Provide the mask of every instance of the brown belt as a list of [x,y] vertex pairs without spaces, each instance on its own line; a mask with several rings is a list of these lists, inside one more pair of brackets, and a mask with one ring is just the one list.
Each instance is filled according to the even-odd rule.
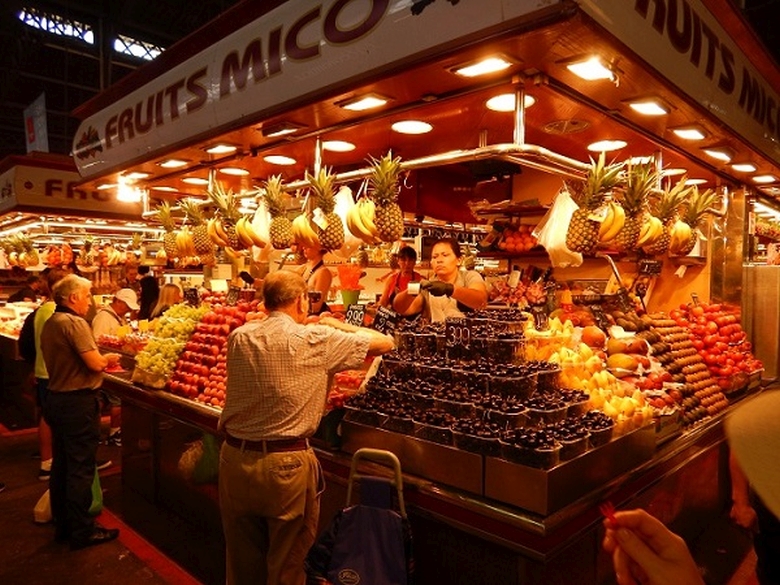
[[267,453],[280,452],[299,451],[308,449],[309,445],[308,439],[304,438],[298,438],[256,441],[240,439],[226,434],[226,440],[227,444],[235,448]]

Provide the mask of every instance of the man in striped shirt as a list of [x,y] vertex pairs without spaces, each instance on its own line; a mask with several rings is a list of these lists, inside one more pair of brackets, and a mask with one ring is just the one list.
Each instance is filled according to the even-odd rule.
[[307,285],[300,276],[288,271],[279,271],[268,275],[262,287],[269,318],[250,322],[233,331],[228,340],[226,403],[220,419],[220,427],[226,434],[220,457],[219,482],[220,505],[227,548],[227,585],[256,584],[301,585],[305,582],[304,559],[315,538],[319,515],[319,499],[324,487],[320,465],[308,443],[318,426],[324,410],[327,391],[335,372],[361,367],[366,357],[389,352],[394,346],[392,338],[369,329],[355,327],[331,318],[322,319],[319,325],[303,325],[309,310]]

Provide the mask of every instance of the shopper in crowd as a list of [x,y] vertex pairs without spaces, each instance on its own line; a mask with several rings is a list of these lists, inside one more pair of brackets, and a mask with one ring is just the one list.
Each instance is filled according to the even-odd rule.
[[51,506],[56,528],[56,539],[60,541],[70,540],[71,549],[78,549],[107,542],[116,538],[120,532],[116,529],[106,529],[96,524],[89,511],[92,500],[91,490],[96,466],[96,453],[99,441],[100,413],[97,391],[102,383],[104,369],[110,365],[118,363],[118,354],[100,355],[90,327],[83,317],[89,309],[91,296],[91,281],[75,275],[68,275],[55,284],[52,296],[56,304],[55,313],[46,321],[41,334],[41,348],[49,377],[49,392],[44,409],[44,415],[52,430],[53,444],[53,461],[50,483]]
[[303,325],[309,311],[308,286],[302,277],[290,271],[277,271],[264,278],[263,291],[269,318],[244,324],[229,335],[227,356],[228,388],[219,426],[226,434],[220,457],[219,480],[220,506],[226,543],[228,585],[259,584],[300,585],[304,583],[304,559],[315,538],[319,516],[319,499],[324,488],[321,469],[308,441],[317,428],[324,409],[329,380],[337,371],[360,367],[367,356],[385,353],[393,348],[392,339],[373,330],[351,326],[332,318],[323,318],[318,325]]
[[424,318],[436,322],[444,321],[448,317],[463,317],[465,313],[482,308],[487,304],[487,289],[482,276],[475,270],[461,270],[462,256],[459,243],[455,239],[446,238],[437,241],[433,246],[431,254],[431,268],[434,275],[432,279],[421,281],[419,294],[414,294],[408,290],[399,291],[394,300],[392,308],[404,315],[414,315],[422,313]]
[[[780,391],[769,391],[741,406],[725,421],[726,435],[734,459],[774,522],[769,525],[769,533],[762,536],[756,549],[758,560],[756,571],[759,583],[766,585],[779,583],[776,554],[780,547],[778,539],[777,520],[780,515],[780,467],[776,466],[777,453],[780,448]],[[606,531],[603,543],[605,550],[611,554],[618,585],[646,584],[651,585],[704,585],[704,581],[683,539],[673,533],[659,521],[643,510],[616,511],[614,518],[605,520]]]
[[159,297],[157,302],[150,314],[150,318],[154,319],[159,317],[172,306],[178,303],[182,302],[183,296],[182,290],[180,286],[174,283],[166,283],[161,287]]
[[383,292],[379,302],[379,306],[392,308],[394,299],[399,292],[407,290],[408,284],[412,282],[421,282],[422,276],[414,270],[417,259],[417,254],[414,248],[410,246],[405,246],[398,251],[397,258],[399,269],[386,280]]
[[[330,310],[326,302],[329,294],[333,276],[330,270],[324,263],[324,256],[328,251],[318,246],[299,245],[306,262],[302,265],[300,273],[307,285],[308,291],[319,294],[312,295],[316,298],[311,302],[311,314],[317,315]],[[320,296],[317,301],[316,296]]]
[[42,279],[36,275],[28,275],[25,286],[8,297],[8,302],[31,301],[37,301],[39,293],[40,295],[44,286]]
[[[139,311],[139,305],[135,291],[129,288],[124,288],[117,291],[108,305],[99,309],[92,321],[91,325],[94,338],[98,341],[102,335],[115,335],[119,327],[127,325],[127,313]],[[109,433],[106,443],[112,446],[121,446],[121,402],[119,398],[111,393],[101,390],[100,394],[101,402],[104,406],[108,406],[110,420]]]
[[157,278],[151,273],[149,265],[141,265],[138,269],[140,292],[140,308],[138,314],[138,320],[149,319],[152,311],[158,300],[160,293],[160,287]]
[[49,377],[41,349],[41,335],[44,325],[53,314],[56,307],[51,292],[58,281],[70,273],[66,270],[61,268],[52,268],[46,275],[44,294],[49,298],[35,312],[33,324],[34,329],[35,351],[34,375],[36,382],[36,399],[39,419],[38,426],[38,438],[40,459],[39,480],[48,481],[51,475],[52,457],[52,441],[51,430],[44,416],[42,416],[48,394]]

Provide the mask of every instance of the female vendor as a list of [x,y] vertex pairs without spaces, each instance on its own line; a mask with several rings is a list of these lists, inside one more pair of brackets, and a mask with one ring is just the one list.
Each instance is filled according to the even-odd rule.
[[302,251],[305,258],[306,262],[303,266],[301,275],[306,282],[310,293],[321,293],[318,300],[313,300],[310,294],[310,311],[314,316],[330,310],[326,303],[332,281],[332,273],[325,265],[323,261],[324,254],[328,251],[318,246],[310,246],[302,245]]
[[486,307],[487,301],[487,290],[482,276],[477,272],[472,270],[464,271],[460,269],[462,255],[458,243],[455,239],[448,238],[437,241],[432,248],[431,259],[431,267],[434,276],[431,280],[420,282],[420,293],[416,295],[410,294],[408,290],[400,291],[394,299],[393,308],[402,315],[414,315],[422,312],[423,317],[435,322],[443,321],[448,317],[463,317],[465,313]]
[[379,303],[380,307],[392,307],[396,295],[400,292],[406,290],[409,282],[418,282],[422,280],[421,275],[414,270],[417,259],[417,252],[410,246],[404,246],[398,253],[398,260],[399,268],[397,272],[388,277],[381,297]]

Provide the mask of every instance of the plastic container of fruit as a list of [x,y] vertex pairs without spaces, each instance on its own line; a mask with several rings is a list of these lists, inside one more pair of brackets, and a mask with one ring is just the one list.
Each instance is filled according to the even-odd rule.
[[403,434],[411,435],[414,433],[415,425],[412,417],[404,415],[402,416],[387,415],[386,421],[382,424],[382,428],[385,430],[391,431]]
[[452,432],[454,446],[465,451],[471,452],[487,456],[501,456],[501,445],[498,437],[486,437],[463,433],[453,429]]
[[541,424],[549,424],[559,422],[565,419],[568,413],[568,405],[564,404],[564,405],[547,409],[536,408],[530,407],[526,409],[527,425],[534,426]]
[[389,375],[402,380],[408,379],[414,377],[415,373],[413,362],[405,359],[398,359],[382,358],[380,371],[385,372]]
[[591,428],[589,430],[589,444],[592,449],[607,444],[612,440],[614,428],[614,423],[611,427],[595,429]]
[[345,411],[344,420],[374,427],[381,427],[388,417],[386,414],[374,411],[370,411],[357,408],[345,404],[344,407]]
[[559,444],[551,448],[535,448],[533,449],[512,443],[501,442],[501,456],[508,461],[519,464],[539,469],[549,470],[560,463],[560,459],[561,445]]
[[489,374],[484,373],[473,370],[457,369],[451,369],[451,380],[454,385],[459,385],[476,391],[487,392],[489,379]]
[[528,398],[536,392],[537,376],[531,373],[521,375],[504,375],[506,376],[492,375],[488,375],[488,388],[489,392],[506,396],[515,396],[523,400]]
[[416,421],[414,421],[414,430],[413,434],[417,438],[445,445],[453,445],[453,434],[450,427],[432,425]]
[[424,358],[435,357],[437,354],[437,342],[435,333],[429,332],[431,333],[419,333],[415,334],[414,345],[415,354],[417,358]]
[[521,428],[527,424],[527,414],[525,408],[516,412],[508,412],[491,409],[478,409],[477,415],[482,419],[499,424],[502,428],[509,429]]
[[536,378],[537,382],[536,387],[536,391],[542,393],[554,391],[559,387],[559,376],[561,369],[556,367],[551,366],[536,370]]
[[488,339],[489,354],[491,358],[495,363],[513,364],[518,364],[525,361],[525,338],[518,336],[512,336],[510,337],[493,337]]
[[417,378],[438,383],[449,383],[452,379],[452,371],[450,368],[446,368],[430,364],[431,363],[416,363],[414,366],[414,373]]
[[566,461],[583,454],[589,448],[589,440],[590,434],[587,432],[584,436],[570,439],[558,439],[561,446],[560,457],[561,461]]
[[433,402],[433,406],[446,412],[458,418],[468,418],[476,415],[476,407],[473,402],[459,401],[434,397]]

